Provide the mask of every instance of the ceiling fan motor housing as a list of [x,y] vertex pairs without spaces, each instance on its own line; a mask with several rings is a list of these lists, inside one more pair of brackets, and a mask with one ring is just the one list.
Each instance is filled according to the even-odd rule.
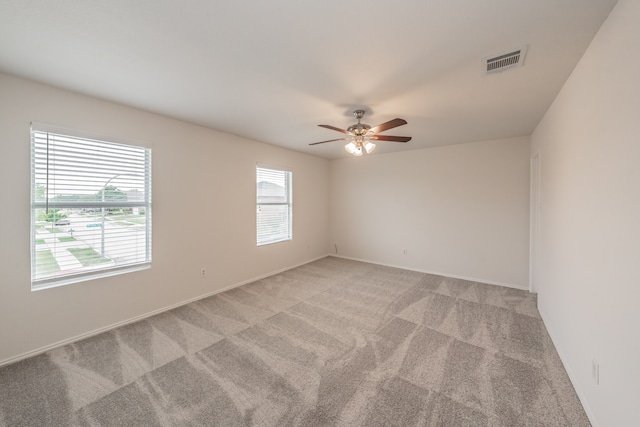
[[371,128],[371,126],[370,125],[358,123],[358,124],[351,125],[347,130],[347,131],[351,132],[354,136],[363,135],[367,134]]

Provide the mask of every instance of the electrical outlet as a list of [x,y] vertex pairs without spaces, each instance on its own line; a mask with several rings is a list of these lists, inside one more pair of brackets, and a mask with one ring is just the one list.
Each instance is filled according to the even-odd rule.
[[405,255],[407,255],[408,252],[406,248],[403,248],[402,250],[402,254]]
[[205,278],[207,273],[206,270],[206,268],[201,268],[200,275],[201,278]]
[[596,385],[599,385],[599,365],[598,361],[594,358],[592,362],[592,377]]

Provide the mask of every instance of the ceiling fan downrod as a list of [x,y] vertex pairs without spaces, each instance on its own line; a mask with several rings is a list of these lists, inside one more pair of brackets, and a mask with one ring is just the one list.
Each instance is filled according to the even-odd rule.
[[370,125],[361,123],[361,120],[365,113],[365,110],[356,110],[352,113],[357,120],[357,123],[348,127],[347,131],[351,132],[355,136],[363,136],[370,132],[371,127]]

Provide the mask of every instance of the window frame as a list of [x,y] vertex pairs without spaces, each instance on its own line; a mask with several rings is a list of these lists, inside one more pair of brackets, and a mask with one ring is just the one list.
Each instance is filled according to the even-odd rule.
[[[293,240],[293,172],[290,168],[258,163],[256,166],[256,227],[256,246],[260,247]],[[261,206],[286,206],[286,216],[287,220],[286,229],[286,236],[282,235],[271,239],[265,239],[266,234],[260,234],[260,228],[261,222],[260,218]],[[285,196],[286,200],[283,202],[260,202],[259,198],[260,196],[258,188],[260,175],[260,170],[267,171],[273,173],[284,173]]]
[[[85,132],[53,126],[47,124],[32,122],[30,128],[30,140],[31,158],[30,177],[31,181],[30,210],[31,290],[34,291],[147,269],[151,267],[152,255],[152,165],[151,161],[152,155],[150,144],[140,143],[114,138],[92,135]],[[132,236],[134,233],[123,232],[118,238],[122,237],[127,243],[134,242],[128,249],[144,248],[141,256],[135,255],[136,261],[129,261],[119,264],[112,262],[107,265],[86,265],[82,262],[82,267],[76,271],[67,267],[51,274],[38,275],[37,245],[41,239],[36,231],[43,221],[38,216],[43,209],[99,211],[100,233],[102,237],[100,243],[100,251],[81,239],[77,239],[80,245],[86,245],[102,258],[105,258],[105,239],[111,237],[105,231],[105,215],[110,208],[128,209],[144,209],[144,241],[141,246]],[[98,194],[102,191],[102,200],[97,200],[97,194],[90,200],[81,201],[73,200],[55,200],[49,197],[47,185],[43,201],[38,195],[37,175],[44,171],[49,175],[57,177],[61,167],[56,169],[55,161],[49,159],[49,139],[51,137],[72,140],[73,149],[79,149],[81,143],[96,144],[114,150],[121,155],[128,150],[136,151],[138,156],[137,162],[144,165],[138,168],[141,173],[117,173],[100,186]],[[142,197],[138,200],[105,200],[109,185],[125,177],[142,182]],[[86,174],[72,178],[74,184],[81,185],[89,183],[89,168]],[[42,150],[42,143],[39,139],[44,135],[47,139],[45,164],[43,168],[42,153],[37,154],[37,150]],[[79,167],[82,161],[71,163],[72,167]],[[116,172],[115,167],[111,172],[105,162],[106,173]],[[89,166],[103,165],[101,160]],[[50,252],[57,264],[57,254]],[[77,232],[69,226],[69,232],[74,238],[72,231]],[[51,225],[55,228],[55,218]]]

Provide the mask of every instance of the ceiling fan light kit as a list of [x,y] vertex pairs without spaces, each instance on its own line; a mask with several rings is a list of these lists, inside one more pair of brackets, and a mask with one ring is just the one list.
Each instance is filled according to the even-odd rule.
[[365,152],[368,154],[372,152],[377,145],[369,141],[363,144],[360,142],[357,143],[352,141],[345,146],[345,150],[349,153],[355,156],[361,156]]
[[345,150],[349,153],[355,156],[361,156],[366,153],[369,154],[375,149],[376,145],[372,140],[399,142],[405,143],[411,140],[411,137],[407,137],[380,135],[376,134],[408,123],[403,119],[397,118],[374,127],[360,122],[365,113],[365,110],[355,110],[353,113],[358,122],[350,126],[346,130],[328,125],[318,125],[318,126],[337,131],[350,136],[342,138],[308,144],[313,145],[322,144],[328,142],[343,140],[351,140],[345,146]]

